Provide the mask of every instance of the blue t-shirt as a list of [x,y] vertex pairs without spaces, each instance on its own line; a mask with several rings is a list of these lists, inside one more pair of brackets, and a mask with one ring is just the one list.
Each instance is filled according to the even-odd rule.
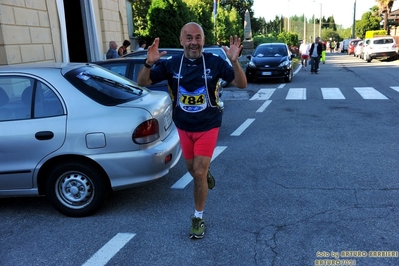
[[109,59],[115,58],[119,58],[119,56],[116,50],[114,49],[109,49],[106,55],[106,58]]
[[[192,61],[184,57],[182,62],[182,55],[174,55],[156,65],[151,71],[150,78],[154,84],[166,79],[167,80],[174,106],[173,117],[176,126],[183,130],[191,132],[200,132],[209,130],[213,128],[220,127],[222,122],[222,114],[217,105],[216,98],[216,87],[217,81],[221,78],[230,84],[234,79],[234,72],[231,66],[225,60],[218,56],[208,53],[202,53],[205,60],[205,70],[204,72],[203,58],[201,57]],[[207,85],[208,89],[206,89],[204,76],[206,76]],[[181,63],[181,72],[179,73]]]

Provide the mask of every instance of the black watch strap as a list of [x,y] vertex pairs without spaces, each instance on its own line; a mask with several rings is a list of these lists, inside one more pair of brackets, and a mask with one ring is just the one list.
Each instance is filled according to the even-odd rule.
[[146,62],[147,58],[145,58],[144,61],[144,66],[147,68],[152,68],[152,65],[147,64]]

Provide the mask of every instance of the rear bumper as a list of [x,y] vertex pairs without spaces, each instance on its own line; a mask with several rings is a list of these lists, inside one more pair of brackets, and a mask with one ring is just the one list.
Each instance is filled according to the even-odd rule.
[[[142,185],[156,180],[166,175],[172,167],[176,165],[180,158],[182,153],[180,145],[180,140],[175,125],[167,138],[151,147],[142,150],[119,153],[104,154],[91,156],[91,158],[98,162],[108,175],[110,180],[111,186],[113,190],[118,190]],[[165,164],[165,159],[167,156],[171,156],[171,160]]]
[[392,52],[378,52],[369,54],[369,56],[373,59],[382,58],[393,57],[398,55],[398,53],[394,51],[390,51]]

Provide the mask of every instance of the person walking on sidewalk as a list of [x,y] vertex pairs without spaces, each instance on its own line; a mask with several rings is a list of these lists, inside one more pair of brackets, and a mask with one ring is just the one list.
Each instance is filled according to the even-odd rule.
[[319,64],[322,53],[322,45],[320,42],[320,37],[317,37],[314,43],[312,43],[309,53],[310,53],[311,61],[311,74],[316,73],[314,74],[318,74]]
[[299,53],[301,57],[301,63],[304,70],[305,70],[306,72],[308,63],[309,55],[310,46],[307,42],[306,39],[304,39],[299,48]]
[[230,38],[230,44],[229,48],[222,46],[232,64],[232,68],[224,59],[211,53],[203,53],[203,47],[205,43],[205,36],[202,27],[194,22],[189,22],[182,27],[180,34],[180,43],[184,50],[184,55],[174,55],[152,67],[166,51],[160,53],[158,49],[160,38],[155,38],[153,44],[148,47],[144,67],[140,70],[137,81],[138,85],[145,86],[157,83],[163,80],[168,80],[168,84],[172,91],[173,107],[173,119],[178,130],[183,155],[189,172],[194,180],[194,200],[195,210],[191,220],[190,238],[195,239],[203,238],[205,231],[205,223],[203,217],[203,213],[208,192],[208,188],[212,189],[215,184],[214,179],[209,171],[210,162],[215,148],[219,131],[222,121],[222,111],[217,107],[216,97],[217,83],[220,78],[239,88],[245,88],[247,84],[246,76],[238,60],[242,48],[241,39],[236,36]]
[[321,64],[325,64],[326,58],[326,42],[325,42],[321,40],[320,41],[320,42],[322,46],[322,55],[320,61],[323,63]]

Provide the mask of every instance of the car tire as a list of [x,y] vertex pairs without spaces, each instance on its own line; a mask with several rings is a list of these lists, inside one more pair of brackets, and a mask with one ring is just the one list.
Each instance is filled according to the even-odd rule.
[[252,76],[250,76],[247,72],[246,74],[247,82],[253,82],[253,80],[254,80]]
[[292,69],[291,69],[288,75],[286,75],[288,76],[284,78],[284,80],[286,83],[290,83],[292,81],[293,77],[293,73]]
[[90,164],[71,161],[59,164],[50,170],[46,184],[46,196],[55,209],[66,216],[79,217],[89,216],[98,210],[105,202],[108,196],[110,190],[107,182],[105,181],[102,173]]
[[372,60],[372,58],[367,54],[364,55],[364,60],[368,63],[370,63]]

